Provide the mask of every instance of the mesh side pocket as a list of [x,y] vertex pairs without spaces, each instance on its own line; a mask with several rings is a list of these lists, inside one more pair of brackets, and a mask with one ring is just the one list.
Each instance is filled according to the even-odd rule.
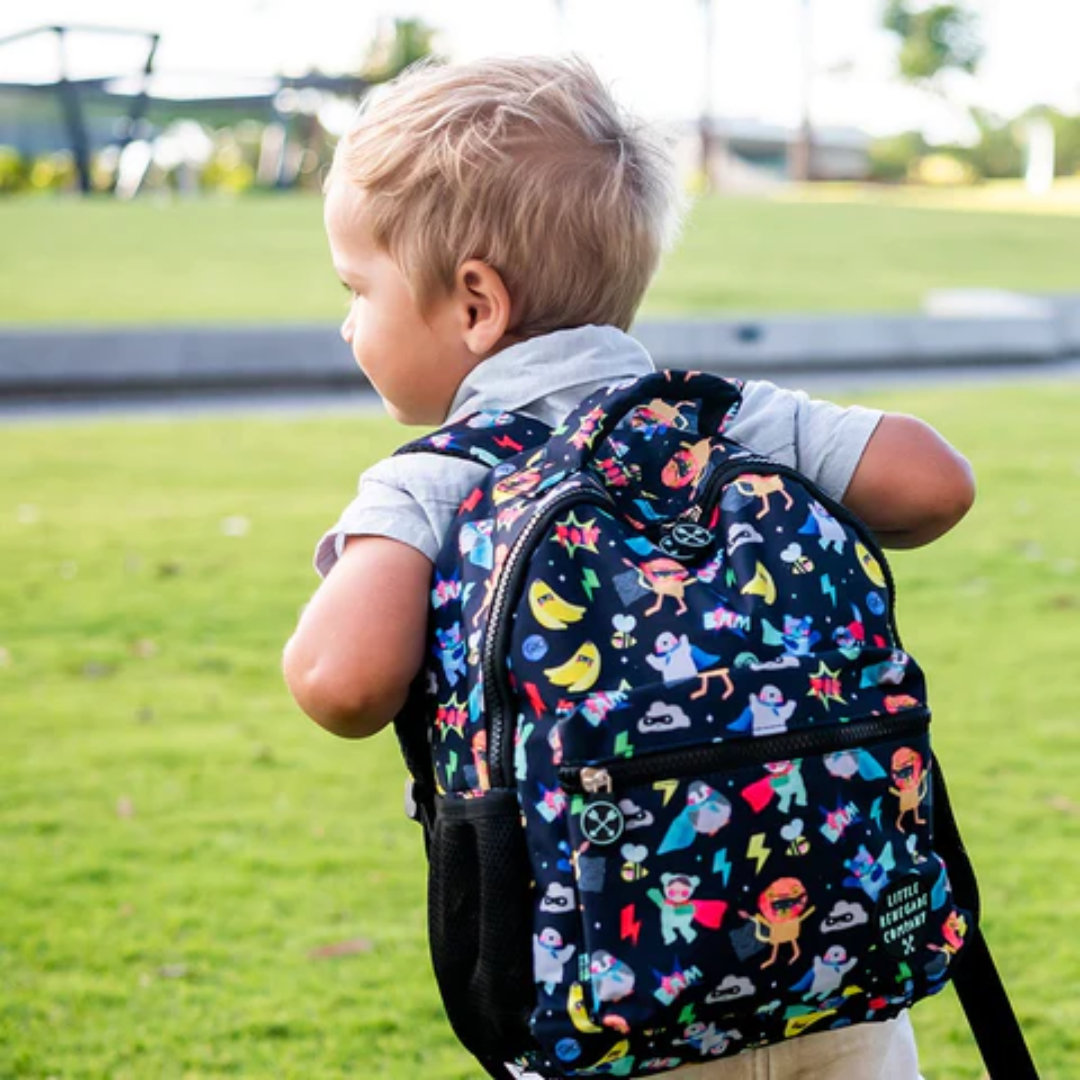
[[478,1057],[511,1058],[529,1043],[528,1021],[535,999],[531,958],[531,876],[516,793],[507,789],[471,799],[445,798],[439,801],[429,856],[429,932],[433,966],[450,1023],[463,1045]]

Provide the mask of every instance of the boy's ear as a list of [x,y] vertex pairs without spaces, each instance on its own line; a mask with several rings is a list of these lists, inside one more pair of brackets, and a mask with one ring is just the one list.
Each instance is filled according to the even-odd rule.
[[479,259],[470,259],[463,263],[457,270],[455,292],[461,319],[463,341],[469,351],[478,357],[485,357],[492,352],[505,336],[511,320],[511,299],[502,277],[496,269]]

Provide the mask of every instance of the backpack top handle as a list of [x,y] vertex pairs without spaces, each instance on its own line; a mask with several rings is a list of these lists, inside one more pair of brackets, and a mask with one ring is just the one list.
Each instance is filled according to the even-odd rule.
[[611,434],[623,418],[636,407],[658,398],[672,401],[699,400],[703,406],[699,427],[700,434],[719,432],[734,415],[741,401],[741,384],[699,372],[658,371],[642,378],[629,379],[600,390],[586,398],[553,432],[547,447],[548,460],[560,461],[570,470],[581,469]]

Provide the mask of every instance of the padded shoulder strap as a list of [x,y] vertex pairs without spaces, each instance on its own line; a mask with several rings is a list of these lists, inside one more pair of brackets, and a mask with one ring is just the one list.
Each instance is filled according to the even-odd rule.
[[413,453],[435,453],[459,458],[492,467],[517,454],[546,443],[552,430],[542,422],[518,413],[487,410],[476,413],[461,421],[448,425],[403,446],[395,452],[395,456]]
[[[399,447],[394,456],[417,453],[432,453],[468,460],[491,468],[520,453],[548,442],[551,429],[541,422],[518,413],[485,410]],[[411,688],[407,702],[394,721],[395,732],[411,779],[406,798],[407,814],[423,825],[427,842],[434,822],[435,784],[430,755],[425,674],[421,672]]]

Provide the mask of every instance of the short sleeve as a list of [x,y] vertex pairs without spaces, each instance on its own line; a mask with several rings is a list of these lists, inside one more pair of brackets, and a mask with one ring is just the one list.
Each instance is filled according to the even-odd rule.
[[832,498],[842,500],[864,451],[882,416],[881,411],[858,406],[843,407],[828,401],[812,398],[803,391],[786,390],[764,381],[752,381],[745,384],[742,408],[727,429],[728,435],[751,449],[784,464],[797,468]]
[[446,533],[461,502],[486,474],[486,467],[452,458],[420,453],[385,459],[362,474],[357,495],[344,509],[336,525],[321,538],[315,549],[314,566],[320,576],[325,577],[340,557],[347,539],[353,536],[381,536],[410,545],[434,563]]

